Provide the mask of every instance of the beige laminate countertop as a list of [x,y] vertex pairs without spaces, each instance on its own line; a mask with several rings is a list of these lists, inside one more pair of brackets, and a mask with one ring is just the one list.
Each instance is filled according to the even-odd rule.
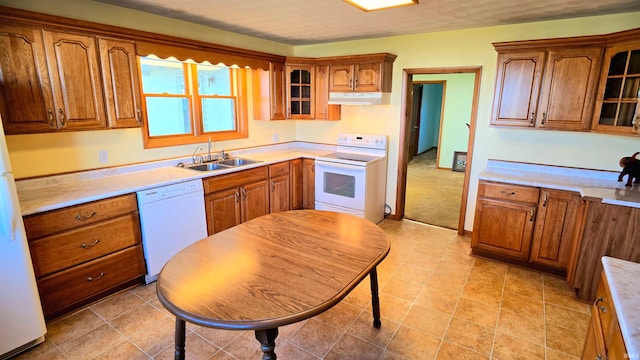
[[501,182],[577,192],[585,197],[602,199],[602,203],[640,208],[640,185],[636,184],[631,187],[625,187],[626,177],[624,182],[617,182],[619,172],[571,168],[544,165],[521,163],[497,160],[489,160],[485,169],[477,177],[482,180]]
[[231,156],[243,157],[262,161],[260,163],[211,172],[203,172],[176,167],[179,162],[190,163],[192,158],[184,158],[127,166],[69,174],[17,181],[18,196],[23,216],[29,215],[139,191],[152,188],[239,171],[303,157],[313,158],[334,151],[336,146],[302,143],[291,143],[274,145],[246,150],[229,152]]
[[640,357],[640,264],[605,256],[601,259],[604,271],[611,293],[612,299],[625,344],[626,349],[630,359],[636,359]]

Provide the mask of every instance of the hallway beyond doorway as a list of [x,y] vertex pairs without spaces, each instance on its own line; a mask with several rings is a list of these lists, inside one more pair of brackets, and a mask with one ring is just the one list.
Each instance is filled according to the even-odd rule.
[[437,148],[433,148],[423,153],[414,157],[407,167],[407,179],[405,209],[404,218],[427,224],[453,229],[457,229],[461,204],[464,173],[452,171],[447,169],[438,169],[436,166]]

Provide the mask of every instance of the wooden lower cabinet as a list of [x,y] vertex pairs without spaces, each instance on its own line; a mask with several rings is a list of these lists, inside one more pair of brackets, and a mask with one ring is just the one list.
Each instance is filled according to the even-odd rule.
[[585,202],[585,214],[576,246],[575,264],[570,264],[570,272],[567,280],[577,291],[577,297],[586,301],[593,301],[596,297],[596,289],[600,280],[599,275],[602,270],[601,256],[609,256],[620,259],[635,262],[640,262],[640,214],[640,208],[635,208],[601,203],[599,199]]
[[261,167],[209,178],[203,180],[205,193],[205,203],[208,235],[211,235],[262,215],[266,215],[269,211],[269,197],[268,166]]
[[540,190],[536,188],[508,184],[485,182],[480,183],[475,215],[475,220],[471,245],[473,251],[482,255],[495,255],[501,258],[508,258],[523,261],[528,261],[534,227],[535,214]]
[[135,193],[28,216],[24,220],[32,261],[45,317],[51,319],[124,288],[140,283],[146,271],[141,241],[141,235]]
[[64,270],[37,280],[39,290],[45,315],[58,314],[75,308],[75,304],[82,303],[105,296],[110,293],[121,284],[138,278],[146,272],[143,256],[142,246],[137,245],[89,262]]
[[471,247],[474,253],[503,260],[512,260],[522,265],[529,265],[556,273],[565,274],[572,255],[573,245],[578,232],[580,216],[583,208],[583,203],[579,194],[571,192],[502,183],[481,181],[479,189]]
[[571,192],[548,189],[541,189],[540,200],[539,200],[530,257],[530,262],[566,272],[571,256],[573,242],[579,230],[579,215],[583,208],[583,202],[579,194]]
[[472,242],[472,249],[525,261],[529,259],[530,246],[534,227],[535,205],[527,203],[518,203],[489,199],[480,199],[477,204],[476,211],[476,222],[474,228]]
[[290,162],[290,209],[294,210],[303,209],[303,194],[304,190],[303,177],[303,159],[296,159],[291,161]]
[[313,159],[304,158],[302,161],[302,168],[303,166],[302,175],[302,207],[305,209],[315,209],[315,160]]
[[288,211],[290,208],[290,193],[291,189],[290,172],[290,165],[289,161],[269,165],[269,185],[270,189],[269,196],[269,213],[273,213],[283,211]]
[[591,319],[582,355],[582,360],[603,359],[609,359],[613,360],[629,358],[626,352],[626,349],[616,314],[615,305],[612,300],[611,294],[607,280],[604,272],[600,272],[598,277],[599,281],[596,293],[596,298],[593,302],[591,308]]

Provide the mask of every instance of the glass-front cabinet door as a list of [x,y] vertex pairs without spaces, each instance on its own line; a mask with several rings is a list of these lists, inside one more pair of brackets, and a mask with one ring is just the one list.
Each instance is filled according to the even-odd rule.
[[640,133],[640,41],[636,41],[611,47],[606,50],[596,106],[594,113],[595,118],[593,125],[597,131],[623,134]]
[[288,117],[292,119],[313,119],[315,115],[314,104],[314,85],[313,80],[315,76],[314,66],[287,66],[287,71],[288,75],[287,79],[288,99]]

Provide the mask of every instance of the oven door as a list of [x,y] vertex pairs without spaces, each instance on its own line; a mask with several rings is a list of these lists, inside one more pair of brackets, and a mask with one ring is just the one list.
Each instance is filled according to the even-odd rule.
[[361,211],[365,210],[365,193],[366,167],[332,162],[328,162],[316,159],[315,164],[315,201],[318,202]]

